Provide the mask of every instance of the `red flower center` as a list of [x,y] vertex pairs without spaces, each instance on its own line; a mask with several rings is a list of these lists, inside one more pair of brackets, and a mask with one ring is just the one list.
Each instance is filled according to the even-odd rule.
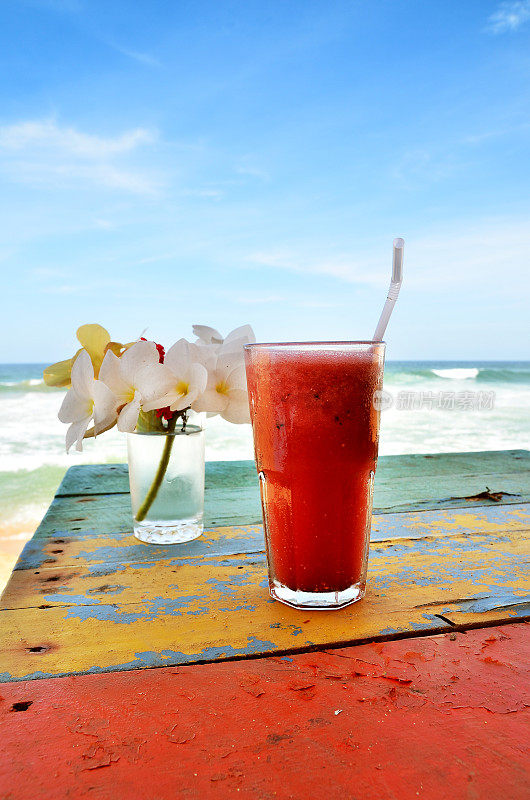
[[169,406],[163,408],[157,409],[155,413],[158,418],[163,418],[167,421],[171,420],[173,418],[174,414],[171,410]]

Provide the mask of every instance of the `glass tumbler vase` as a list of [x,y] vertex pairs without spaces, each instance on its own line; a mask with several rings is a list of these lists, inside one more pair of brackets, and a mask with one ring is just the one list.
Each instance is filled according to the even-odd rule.
[[203,532],[204,486],[205,465],[204,454],[204,431],[201,426],[188,424],[185,428],[162,432],[136,432],[127,434],[130,491],[134,525],[134,535],[143,542],[151,544],[175,544],[187,542],[198,538]]

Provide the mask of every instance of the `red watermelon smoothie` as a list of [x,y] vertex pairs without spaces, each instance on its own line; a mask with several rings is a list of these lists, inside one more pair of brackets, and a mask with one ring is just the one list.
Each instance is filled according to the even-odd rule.
[[257,467],[259,475],[269,572],[270,593],[274,598],[292,606],[306,608],[338,608],[361,599],[365,591],[374,480],[378,453],[379,415],[373,395],[382,388],[385,344],[381,342],[339,342],[335,343],[256,344],[245,347],[247,379]]

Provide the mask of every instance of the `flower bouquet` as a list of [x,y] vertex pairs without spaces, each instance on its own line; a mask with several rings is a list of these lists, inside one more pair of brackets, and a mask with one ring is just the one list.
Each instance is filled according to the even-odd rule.
[[228,421],[237,424],[250,422],[243,346],[256,340],[249,325],[235,329],[224,339],[216,329],[200,325],[193,326],[195,341],[179,340],[166,351],[163,346],[143,337],[126,345],[112,341],[109,333],[100,324],[82,325],[76,333],[81,347],[72,358],[50,366],[43,372],[46,385],[69,388],[58,413],[60,421],[69,425],[66,435],[67,453],[74,444],[81,451],[83,439],[94,437],[114,427],[128,435],[129,474],[135,535],[146,543],[173,543],[189,541],[201,535],[204,500],[204,448],[203,413],[212,416],[218,414]]

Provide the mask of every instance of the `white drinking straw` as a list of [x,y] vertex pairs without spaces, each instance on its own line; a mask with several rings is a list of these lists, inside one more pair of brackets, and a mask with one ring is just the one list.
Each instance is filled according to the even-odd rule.
[[382,341],[388,323],[400,290],[402,281],[403,273],[404,240],[400,237],[393,240],[393,259],[392,276],[387,298],[380,317],[373,337],[373,341]]

